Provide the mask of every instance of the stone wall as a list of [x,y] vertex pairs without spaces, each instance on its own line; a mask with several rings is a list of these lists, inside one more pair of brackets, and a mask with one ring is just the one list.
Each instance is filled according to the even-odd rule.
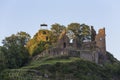
[[98,63],[98,52],[97,51],[83,50],[72,50],[65,48],[67,49],[57,48],[54,48],[44,51],[38,55],[35,59],[38,59],[40,57],[51,56],[55,56],[53,57],[58,56],[65,56],[74,57],[78,57],[82,59],[91,61],[97,63]]

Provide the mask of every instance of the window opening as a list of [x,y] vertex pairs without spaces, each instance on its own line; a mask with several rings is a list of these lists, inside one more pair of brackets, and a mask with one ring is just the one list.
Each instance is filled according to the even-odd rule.
[[66,43],[64,42],[63,46],[64,45],[63,47],[66,48]]

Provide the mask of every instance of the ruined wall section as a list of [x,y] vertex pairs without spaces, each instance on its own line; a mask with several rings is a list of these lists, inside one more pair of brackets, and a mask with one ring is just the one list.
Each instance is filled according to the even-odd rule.
[[58,40],[57,45],[56,47],[64,49],[68,47],[69,45],[69,41],[70,41],[67,35],[66,36],[66,31],[64,30],[60,35]]
[[100,51],[102,54],[106,54],[106,41],[105,36],[106,36],[105,32],[105,28],[102,29],[101,28],[96,36],[95,40],[96,42],[96,47],[100,49]]
[[77,37],[74,39],[73,40],[72,46],[76,49],[81,49],[82,45],[78,37]]
[[51,56],[55,56],[53,57],[60,56],[65,56],[74,57],[78,57],[84,60],[92,61],[93,62],[98,63],[98,52],[97,51],[85,50],[72,50],[67,48],[63,50],[63,49],[58,48],[54,48],[52,49],[51,49],[44,51],[38,55],[34,58],[36,60],[40,58],[40,57]]

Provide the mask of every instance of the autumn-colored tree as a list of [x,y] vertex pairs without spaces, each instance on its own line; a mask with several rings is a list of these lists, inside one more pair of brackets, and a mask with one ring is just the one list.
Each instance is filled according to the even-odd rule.
[[[29,40],[26,46],[26,47],[28,50],[31,56],[35,56],[33,55],[38,54],[39,53],[43,51],[45,49],[42,49],[41,45],[44,47],[41,43],[47,43],[51,43],[51,42],[53,38],[51,34],[53,33],[49,30],[39,30],[34,36],[31,40]],[[50,44],[48,44],[48,45],[49,45]],[[40,48],[41,48],[41,49],[40,50]],[[38,52],[38,53],[37,53],[37,52]]]
[[36,48],[35,48],[33,53],[32,56],[34,56],[38,54],[39,54],[46,49],[48,49],[49,45],[49,42],[41,41],[40,40],[39,45],[38,43]]

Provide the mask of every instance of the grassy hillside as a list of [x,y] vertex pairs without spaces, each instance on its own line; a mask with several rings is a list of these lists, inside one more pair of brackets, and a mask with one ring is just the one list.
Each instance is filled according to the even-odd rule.
[[71,57],[62,56],[54,57],[48,57],[40,58],[36,60],[31,60],[31,62],[27,65],[18,69],[9,69],[5,70],[2,72],[1,73],[0,79],[3,80],[117,80],[119,79],[120,71],[120,64],[114,60],[116,59],[111,55],[109,55],[109,58],[114,62],[110,63],[109,62],[103,65],[99,65],[88,61],[83,60],[79,58]]

